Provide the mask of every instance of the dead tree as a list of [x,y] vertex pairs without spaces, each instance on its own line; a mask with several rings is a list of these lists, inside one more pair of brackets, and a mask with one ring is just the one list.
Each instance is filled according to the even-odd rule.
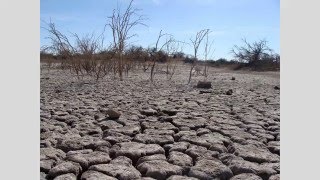
[[260,60],[265,56],[270,54],[272,51],[267,45],[267,41],[265,40],[261,40],[251,43],[253,44],[248,43],[246,39],[245,38],[243,39],[244,45],[240,47],[236,45],[234,47],[231,51],[236,59],[241,62],[249,63],[254,63]]
[[76,53],[76,49],[70,42],[68,37],[57,29],[54,23],[50,20],[49,24],[48,22],[42,21],[48,26],[46,27],[41,27],[49,32],[49,36],[46,38],[50,39],[51,43],[52,44],[48,47],[51,51],[56,54],[58,58],[61,58],[61,66],[64,70],[64,68],[69,68],[70,70],[75,72],[78,78],[79,78],[80,69],[77,65],[76,67],[72,69],[72,64],[74,61],[74,56]]
[[105,76],[109,70],[109,66],[106,62],[96,58],[97,52],[102,50],[104,38],[103,33],[99,36],[95,36],[94,34],[88,35],[81,37],[75,33],[72,35],[75,39],[74,45],[71,44],[68,37],[55,28],[55,24],[50,21],[48,24],[47,22],[48,28],[44,27],[50,33],[49,39],[51,39],[51,49],[53,49],[63,61],[62,63],[68,62],[66,64],[70,71],[70,72],[75,73],[78,79],[85,75],[94,76],[96,80],[97,80]]
[[[151,49],[150,52],[152,63],[150,75],[150,79],[152,83],[153,82],[154,72],[156,64],[157,58],[157,56],[162,49],[168,44],[174,41],[171,35],[169,34],[162,34],[162,30],[160,30],[158,38],[156,42],[156,44],[155,48]],[[166,36],[170,38],[167,38],[165,42],[163,43],[161,47],[160,48],[159,43],[162,37],[163,37]]]
[[204,53],[205,60],[204,58],[205,62],[204,63],[205,65],[203,74],[205,78],[206,79],[208,75],[207,72],[208,72],[208,68],[207,64],[208,56],[211,52],[211,48],[214,41],[212,41],[209,45],[209,36],[210,30],[207,34],[206,32],[205,46]]
[[192,76],[192,72],[194,68],[196,65],[198,50],[201,43],[203,39],[206,35],[207,34],[209,33],[209,29],[204,29],[198,32],[197,33],[195,39],[190,38],[192,39],[189,40],[193,43],[192,44],[194,51],[194,57],[191,64],[191,68],[190,70],[188,84],[190,84]]
[[168,43],[166,46],[166,50],[169,55],[168,61],[167,62],[166,69],[167,79],[170,81],[175,73],[176,68],[178,63],[178,57],[173,57],[178,53],[178,49],[181,48],[180,52],[182,52],[183,46],[180,44],[184,44],[184,42],[182,42],[174,40],[172,43]]
[[133,0],[131,0],[129,5],[123,14],[118,7],[117,11],[114,9],[111,17],[109,17],[110,21],[108,24],[110,27],[112,31],[113,37],[113,44],[115,51],[116,49],[118,59],[117,68],[119,75],[119,77],[121,81],[123,80],[124,60],[124,51],[126,47],[128,44],[128,40],[133,37],[137,35],[138,34],[129,34],[133,27],[137,26],[138,25],[146,25],[142,22],[146,19],[141,15],[137,14],[139,10],[132,7],[132,4]]

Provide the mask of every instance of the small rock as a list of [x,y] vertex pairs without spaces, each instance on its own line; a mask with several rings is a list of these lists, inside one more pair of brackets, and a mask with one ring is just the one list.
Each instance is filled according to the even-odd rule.
[[274,86],[275,91],[276,90],[280,90],[280,86]]
[[200,88],[208,89],[212,88],[212,86],[211,82],[203,81],[198,81],[197,86],[195,87]]
[[169,109],[163,109],[162,112],[170,116],[173,116],[177,114],[178,112],[178,110],[171,108]]
[[109,119],[114,119],[112,120],[116,119],[120,119],[119,118],[121,115],[121,113],[117,111],[112,109],[108,109],[106,112],[106,113],[109,117]]
[[232,89],[228,89],[230,90],[226,91],[226,95],[232,95],[233,94],[233,90]]
[[237,78],[233,77],[232,76],[231,80],[235,80]]
[[96,114],[95,116],[94,114],[94,119],[97,120],[101,117],[100,116]]

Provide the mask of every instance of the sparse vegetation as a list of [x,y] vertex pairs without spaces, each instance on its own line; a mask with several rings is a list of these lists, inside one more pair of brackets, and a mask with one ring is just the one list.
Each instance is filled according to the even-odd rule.
[[[190,39],[193,50],[193,55],[185,54],[182,49],[186,43],[177,40],[170,34],[160,31],[154,47],[150,47],[146,49],[141,46],[136,46],[130,45],[129,40],[138,35],[133,33],[133,28],[140,25],[146,26],[144,22],[146,18],[138,13],[140,10],[133,7],[132,0],[123,13],[119,8],[115,9],[110,17],[108,17],[109,21],[104,27],[102,34],[98,35],[93,34],[88,34],[82,37],[75,33],[68,36],[57,29],[53,22],[46,23],[46,27],[43,27],[50,33],[49,38],[52,44],[41,48],[40,57],[42,62],[46,62],[48,69],[52,68],[56,61],[62,69],[69,69],[79,80],[86,76],[91,76],[97,81],[112,73],[114,78],[119,77],[119,80],[123,80],[123,73],[128,77],[130,71],[140,70],[150,73],[150,81],[153,82],[156,72],[162,71],[166,73],[168,80],[172,79],[178,64],[184,63],[190,65],[190,71],[187,83],[190,84],[193,74],[203,75],[205,80],[208,75],[208,67],[226,67],[236,70],[240,69],[261,70],[279,70],[280,60],[280,55],[274,53],[267,45],[267,40],[262,40],[251,43],[243,38],[244,45],[240,46],[235,45],[231,52],[234,56],[235,60],[229,60],[222,58],[215,60],[210,60],[212,51],[212,47],[213,41],[209,40],[210,29],[204,29],[198,32],[195,37]],[[112,39],[111,45],[105,48],[104,35],[106,26],[111,29],[112,34],[108,34]],[[205,59],[199,59],[198,55],[201,50]],[[157,67],[157,63],[164,64]]]
[[194,52],[194,58],[192,60],[190,71],[189,75],[188,84],[191,82],[192,74],[193,69],[196,67],[197,61],[198,60],[197,57],[199,48],[202,41],[205,36],[209,33],[209,29],[204,29],[198,32],[197,33],[195,39],[190,38],[192,39],[189,40],[193,43],[192,44]]
[[109,17],[110,21],[108,25],[109,25],[112,30],[113,42],[113,47],[116,53],[118,64],[117,63],[117,68],[119,75],[120,80],[122,81],[123,79],[123,70],[127,68],[127,74],[130,69],[131,65],[130,64],[130,60],[129,60],[124,57],[124,53],[125,49],[128,45],[128,40],[137,35],[138,34],[130,34],[130,33],[135,26],[141,25],[145,25],[143,22],[145,18],[141,15],[138,15],[138,13],[139,9],[137,9],[133,8],[132,4],[133,0],[131,0],[128,7],[127,8],[123,14],[120,9],[114,10],[112,15],[113,16]]
[[243,46],[239,46],[235,45],[233,49],[231,51],[236,59],[237,60],[242,64],[237,68],[239,69],[245,67],[251,68],[254,70],[269,70],[278,69],[280,65],[280,57],[278,54],[274,54],[272,50],[267,45],[267,41],[265,40],[261,40],[251,43],[250,43],[245,39],[243,39],[244,44]]

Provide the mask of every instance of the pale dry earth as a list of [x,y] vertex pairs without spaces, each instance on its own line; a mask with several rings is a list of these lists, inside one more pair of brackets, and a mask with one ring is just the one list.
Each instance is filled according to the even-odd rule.
[[[96,82],[89,77],[79,80],[67,70],[55,69],[48,70],[42,67],[41,71],[40,150],[40,179],[72,180],[143,179],[169,179],[174,180],[191,179],[223,179],[239,180],[280,179],[280,90],[274,87],[280,87],[280,81],[279,72],[258,72],[228,71],[224,69],[210,68],[210,74],[207,80],[212,82],[212,89],[206,90],[194,88],[198,80],[203,80],[202,76],[193,77],[192,85],[186,85],[189,67],[179,67],[172,80],[168,81],[164,73],[157,72],[155,84],[149,82],[149,74],[141,71],[129,74],[122,82],[115,80],[110,76]],[[122,114],[119,118],[112,118],[108,109],[112,109]]]

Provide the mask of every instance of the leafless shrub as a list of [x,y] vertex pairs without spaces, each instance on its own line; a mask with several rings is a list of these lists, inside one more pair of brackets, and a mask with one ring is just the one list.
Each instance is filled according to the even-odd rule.
[[52,67],[54,61],[54,57],[55,58],[53,54],[48,51],[50,47],[46,46],[42,46],[40,52],[40,61],[44,63],[45,63],[45,65],[48,71],[49,72]]
[[109,17],[110,21],[108,24],[112,30],[113,40],[113,47],[116,51],[116,55],[118,59],[117,68],[116,68],[119,74],[120,81],[121,80],[123,80],[124,60],[124,51],[128,44],[128,40],[133,37],[137,35],[138,34],[129,34],[132,28],[138,25],[146,25],[142,22],[146,19],[141,15],[138,15],[138,13],[139,9],[132,8],[132,4],[133,0],[131,0],[129,5],[123,14],[118,7],[117,11],[114,9],[111,17]]
[[[150,75],[150,79],[152,83],[153,82],[154,74],[154,72],[157,60],[160,60],[160,62],[162,57],[163,59],[163,54],[164,54],[162,50],[163,50],[163,48],[174,41],[171,35],[169,34],[162,34],[162,30],[160,30],[156,43],[155,48],[152,48],[149,52],[151,57],[152,63]],[[159,44],[162,37],[167,37],[164,43],[160,46],[160,44]]]
[[68,37],[57,29],[54,23],[50,20],[50,23],[44,22],[46,25],[46,27],[41,27],[43,28],[49,32],[49,37],[47,37],[50,41],[51,39],[51,45],[47,47],[47,48],[57,56],[58,57],[56,58],[61,60],[61,67],[62,69],[66,69],[70,68],[70,62],[73,61],[73,58],[76,53],[76,49],[74,47],[70,42]]
[[[92,33],[91,35],[87,34],[87,35],[80,37],[77,33],[72,34],[75,39],[74,46],[70,41],[68,37],[57,29],[54,23],[50,21],[47,25],[49,27],[43,27],[48,31],[50,35],[48,38],[51,40],[51,46],[49,47],[57,56],[57,57],[62,59],[62,67],[68,69],[77,76],[78,79],[83,76],[88,75],[93,77],[97,80],[107,75],[111,70],[111,65],[110,60],[114,57],[114,53],[102,53],[98,54],[99,51],[102,52],[104,38],[103,33],[97,37]],[[113,50],[107,50],[110,52]]]
[[93,72],[97,69],[96,66],[100,64],[94,58],[94,56],[99,47],[98,42],[98,38],[95,38],[95,36],[93,34],[89,36],[88,34],[82,37],[80,37],[76,34],[74,34],[74,35],[76,39],[76,49],[78,54],[80,54],[79,58],[75,59],[77,60],[72,64],[76,66],[80,65],[80,71],[82,74],[83,75],[92,75]]
[[192,39],[189,40],[193,43],[192,44],[194,51],[194,57],[192,61],[189,75],[188,84],[191,82],[192,74],[193,70],[196,65],[198,50],[201,43],[204,37],[209,33],[209,29],[204,29],[198,32],[197,33],[195,39],[190,38]]
[[272,49],[271,49],[267,46],[267,42],[265,39],[253,42],[254,43],[250,43],[245,39],[243,39],[244,45],[239,47],[240,46],[235,45],[233,49],[231,51],[236,59],[237,60],[241,63],[239,67],[239,68],[246,67],[250,68],[254,70],[275,70],[279,68],[280,63],[278,63],[280,60],[280,56],[276,54],[274,54]]
[[[180,60],[182,58],[181,55],[183,55],[178,53],[178,51],[180,47],[180,52],[182,52],[184,42],[182,42],[174,40],[166,45],[166,51],[169,56],[168,59],[166,67],[167,80],[171,80],[173,76],[175,73],[176,68],[180,57]],[[181,56],[179,57],[177,56],[177,54]]]
[[204,53],[204,57],[205,57],[204,61],[206,62],[204,62],[205,66],[204,69],[203,74],[205,78],[206,79],[208,75],[208,56],[210,55],[212,47],[212,45],[214,41],[209,42],[209,35],[210,31],[209,30],[206,34],[205,44]]
[[245,38],[243,39],[244,45],[239,47],[240,46],[235,45],[233,49],[231,51],[236,59],[237,59],[241,62],[244,62],[249,63],[261,60],[263,56],[268,55],[272,51],[267,45],[267,41],[265,40],[261,40],[251,43],[253,44],[248,43],[246,39]]
[[130,47],[130,48],[126,50],[125,55],[126,62],[127,62],[124,67],[125,69],[126,74],[128,75],[129,70],[133,71],[135,70],[143,67],[144,71],[145,72],[148,68],[148,62],[150,65],[150,61],[148,61],[149,57],[148,55],[148,51],[141,47],[133,46]]

